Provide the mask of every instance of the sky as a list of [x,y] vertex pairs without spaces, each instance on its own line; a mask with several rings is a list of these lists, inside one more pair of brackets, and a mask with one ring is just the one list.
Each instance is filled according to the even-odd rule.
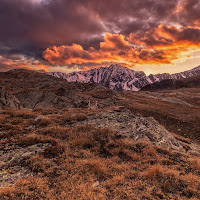
[[200,65],[200,0],[0,0],[0,71],[6,71],[16,68],[24,68],[33,70],[70,72],[108,66],[111,64],[119,64],[137,71],[144,71],[147,75],[151,73],[155,74],[160,73],[174,73],[188,70]]

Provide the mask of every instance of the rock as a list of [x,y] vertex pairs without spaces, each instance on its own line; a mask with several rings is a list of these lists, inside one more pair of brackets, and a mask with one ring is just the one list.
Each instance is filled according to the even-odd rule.
[[185,152],[185,150],[178,140],[154,119],[155,118],[149,117],[143,117],[139,115],[134,114],[129,111],[124,109],[120,112],[112,110],[108,111],[104,111],[90,115],[88,119],[84,121],[75,123],[73,126],[82,125],[89,125],[100,128],[108,128],[115,132],[118,135],[128,138],[142,141],[146,141],[150,142],[155,145],[164,147],[164,148],[178,151],[183,152]]
[[46,147],[50,146],[50,144],[49,143],[41,144],[43,143],[39,143],[37,144],[23,148],[16,149],[15,151],[11,151],[8,153],[4,154],[4,152],[0,152],[1,158],[1,165],[4,166],[2,165],[14,164],[18,163],[25,157],[34,155],[36,153],[43,152]]
[[99,181],[97,181],[91,186],[96,187],[100,185]]
[[30,175],[31,172],[30,171],[28,168],[20,166],[20,162],[24,159],[28,157],[30,157],[38,153],[42,153],[47,147],[52,146],[48,143],[39,143],[34,145],[33,145],[22,148],[20,147],[14,147],[17,149],[13,149],[13,146],[0,148],[4,150],[0,150],[0,188],[2,188],[14,183],[17,179]]
[[45,116],[40,115],[36,117],[35,120],[37,122],[38,122],[45,118]]
[[[97,69],[93,69],[86,71],[73,72],[68,74],[60,72],[48,72],[48,74],[58,78],[64,79],[70,82],[91,83],[99,83],[108,88],[113,89],[119,91],[137,91],[146,86],[147,86],[146,90],[151,89],[151,85],[153,84],[153,88],[158,85],[164,80],[164,88],[172,85],[173,86],[177,79],[183,79],[200,75],[200,66],[184,72],[173,74],[166,73],[160,74],[154,74],[156,75],[150,74],[148,77],[143,71],[135,71],[117,64],[112,64],[108,67],[102,67]],[[199,82],[195,81],[192,81],[192,85],[190,82],[189,86],[194,85],[199,85]],[[183,84],[179,84],[178,83],[179,87]],[[162,82],[161,85],[162,87]]]
[[122,112],[125,108],[124,106],[116,106],[118,107],[114,108],[114,111],[118,112]]

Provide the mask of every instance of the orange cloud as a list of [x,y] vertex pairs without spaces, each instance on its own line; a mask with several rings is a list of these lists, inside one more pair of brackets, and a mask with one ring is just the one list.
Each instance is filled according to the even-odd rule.
[[184,48],[195,47],[199,47],[200,45],[200,28],[192,27],[177,28],[176,26],[169,26],[161,25],[157,27],[150,30],[151,31],[146,32],[145,36],[140,39],[140,42],[145,45],[149,46],[149,47],[158,49],[163,48],[186,47]]
[[101,42],[100,45],[101,50],[105,51],[103,52],[109,51],[107,52],[113,51],[115,52],[119,50],[120,49],[122,51],[129,51],[131,49],[130,44],[125,38],[125,36],[121,34],[114,34],[106,33],[105,37],[104,38],[104,42]]
[[66,65],[69,67],[77,66],[83,69],[93,68],[93,66],[100,65],[107,63],[120,63],[127,66],[133,66],[136,64],[166,64],[171,63],[175,60],[180,59],[180,57],[186,56],[187,52],[190,53],[190,48],[200,49],[200,29],[190,27],[184,28],[178,28],[175,26],[167,26],[161,25],[148,31],[143,36],[130,34],[127,38],[121,34],[114,34],[106,33],[103,42],[100,42],[100,49],[95,49],[92,47],[85,49],[79,44],[73,44],[70,46],[55,46],[48,48],[43,52],[43,56],[50,64],[55,65]]

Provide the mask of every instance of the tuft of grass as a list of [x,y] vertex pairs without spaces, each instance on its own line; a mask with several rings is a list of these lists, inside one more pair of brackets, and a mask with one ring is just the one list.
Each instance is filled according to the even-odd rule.
[[47,166],[47,162],[43,155],[39,155],[37,154],[33,156],[26,161],[26,165],[28,165],[32,172],[36,173],[40,172],[44,172]]
[[190,158],[189,160],[191,164],[191,168],[194,170],[195,170],[200,173],[200,158],[198,157],[192,157],[194,158]]

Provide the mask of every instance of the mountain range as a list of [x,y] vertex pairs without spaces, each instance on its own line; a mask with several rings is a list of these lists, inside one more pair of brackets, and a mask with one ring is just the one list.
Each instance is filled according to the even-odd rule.
[[108,67],[101,67],[97,69],[92,69],[88,71],[83,71],[68,73],[70,74],[59,72],[48,72],[48,74],[53,76],[67,80],[68,82],[91,83],[99,83],[108,88],[113,89],[119,91],[137,91],[146,86],[153,83],[162,81],[163,80],[172,79],[176,79],[189,78],[193,76],[200,75],[200,66],[197,67],[190,70],[179,73],[171,74],[167,73],[159,74],[154,74],[156,75],[150,74],[148,77],[144,72],[140,71],[135,71],[117,64],[113,64]]

